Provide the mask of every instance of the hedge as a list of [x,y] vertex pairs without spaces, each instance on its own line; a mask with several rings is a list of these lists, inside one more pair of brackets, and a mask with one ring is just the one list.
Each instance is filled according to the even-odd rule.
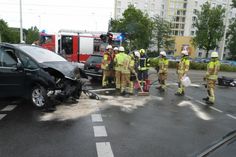
[[[206,70],[207,68],[207,63],[199,63],[191,62],[190,65],[190,69],[195,70]],[[236,66],[232,66],[223,64],[221,64],[220,71],[232,72],[236,72]],[[158,63],[158,59],[154,58],[151,58],[150,61],[151,66],[153,67],[157,67]],[[176,68],[177,64],[177,62],[169,61],[169,68]]]

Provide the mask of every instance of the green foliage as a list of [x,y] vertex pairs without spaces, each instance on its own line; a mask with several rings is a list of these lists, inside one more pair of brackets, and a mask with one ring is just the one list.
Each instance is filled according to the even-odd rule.
[[211,8],[211,7],[210,3],[206,2],[202,7],[202,8],[201,12],[197,12],[196,15],[197,15],[197,19],[194,24],[194,25],[197,29],[196,33],[196,37],[193,38],[193,44],[198,47],[203,49],[206,50],[206,58],[208,58],[208,55],[209,51],[214,49],[218,47],[218,44],[220,40],[223,36],[224,30],[224,16],[225,10],[222,6],[218,6]]
[[157,51],[158,55],[160,53],[160,49],[163,48],[167,50],[174,49],[174,45],[175,43],[173,37],[171,35],[171,23],[158,16],[156,16],[153,18],[154,26],[153,33],[157,47],[158,50]]
[[232,5],[235,9],[236,7],[236,0],[232,0],[232,4],[233,3]]
[[26,41],[27,44],[31,44],[35,41],[39,39],[39,29],[35,26],[33,27],[32,27],[27,30]]
[[124,17],[118,20],[111,20],[110,23],[111,31],[116,32],[126,32],[128,35],[128,40],[130,41],[129,45],[131,49],[141,49],[139,48],[147,49],[150,43],[152,35],[152,32],[153,24],[150,18],[140,10],[135,8],[135,7],[131,5],[124,11],[123,16]]
[[0,19],[0,42],[3,41],[5,41],[8,35],[7,36],[8,26],[7,22],[6,22],[2,19]]
[[229,50],[232,56],[232,58],[235,58],[236,56],[236,20],[235,19],[231,21],[233,22],[229,25],[229,26],[227,34],[227,47]]

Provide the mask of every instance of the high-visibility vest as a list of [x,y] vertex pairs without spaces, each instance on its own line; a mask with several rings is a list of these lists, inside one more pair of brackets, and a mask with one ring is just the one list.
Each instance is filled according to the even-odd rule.
[[145,56],[141,56],[139,60],[139,66],[138,70],[143,71],[148,70],[150,66],[149,59]]
[[217,80],[218,76],[218,73],[220,69],[220,62],[217,60],[213,61],[210,61],[207,66],[206,78],[212,80]]
[[112,57],[110,53],[109,52],[105,52],[103,58],[101,65],[101,69],[106,70],[110,69],[109,68],[109,64],[111,63]]
[[169,63],[168,59],[164,58],[160,58],[159,61],[158,66],[159,64],[159,73],[167,73],[168,69],[168,65]]
[[185,57],[183,57],[179,63],[178,68],[178,74],[183,74],[187,73],[189,69],[190,63],[189,59]]
[[135,60],[131,55],[130,58],[129,68],[131,72],[135,72]]

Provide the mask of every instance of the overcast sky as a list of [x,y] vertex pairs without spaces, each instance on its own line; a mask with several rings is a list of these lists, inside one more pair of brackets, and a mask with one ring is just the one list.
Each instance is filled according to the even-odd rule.
[[[45,29],[49,33],[54,33],[61,29],[74,29],[78,30],[101,31],[107,31],[108,27],[108,22],[111,17],[113,17],[114,7],[114,0],[22,0],[23,20],[23,27],[28,28],[32,26],[37,26],[41,30]],[[0,0],[0,18],[4,19],[10,27],[20,27],[19,5],[19,0]]]

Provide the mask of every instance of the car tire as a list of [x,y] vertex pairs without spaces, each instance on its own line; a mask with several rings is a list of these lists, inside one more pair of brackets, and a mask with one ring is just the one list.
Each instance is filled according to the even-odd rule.
[[48,100],[46,91],[44,87],[39,85],[37,85],[33,87],[31,91],[30,98],[32,105],[37,108],[45,108],[47,105]]

